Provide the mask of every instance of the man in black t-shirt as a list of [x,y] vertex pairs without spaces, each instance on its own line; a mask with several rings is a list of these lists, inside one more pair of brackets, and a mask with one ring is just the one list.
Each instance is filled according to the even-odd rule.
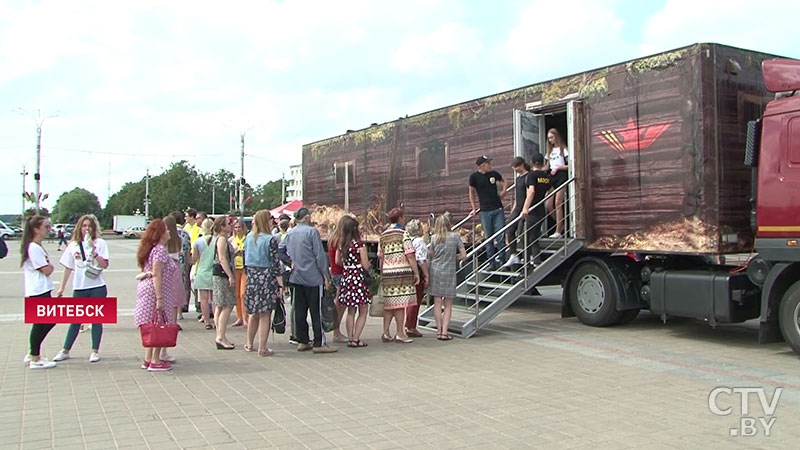
[[[545,205],[540,203],[545,197],[550,187],[550,175],[544,168],[544,156],[536,152],[532,158],[533,170],[527,175],[527,192],[526,199],[521,214],[525,221],[528,247],[525,252],[525,261],[533,260],[534,265],[541,263],[540,254],[540,246],[538,241],[541,235],[542,223],[546,215]],[[529,211],[533,205],[538,205],[531,211]]]
[[[531,170],[531,168],[523,157],[518,156],[514,158],[511,165],[516,175],[514,187],[514,201],[509,218],[510,221],[519,216],[523,208],[527,193],[527,178]],[[518,241],[517,235],[524,232],[524,220],[520,220],[513,226],[508,229],[506,235],[506,243],[508,244],[509,256],[508,260],[502,267],[508,267],[521,262],[518,255],[516,254]]]
[[[502,229],[505,224],[505,220],[502,201],[506,194],[507,183],[503,178],[501,174],[493,170],[491,164],[492,159],[486,156],[481,156],[476,159],[477,171],[471,174],[469,181],[469,196],[472,209],[470,216],[474,216],[478,209],[476,205],[476,196],[479,202],[481,223],[483,228],[484,237],[488,239]],[[500,249],[499,256],[495,259],[497,251],[495,240],[499,247],[503,247],[503,237],[497,237],[487,244],[487,256],[494,270],[505,260],[505,251]],[[498,195],[498,187],[502,188]]]

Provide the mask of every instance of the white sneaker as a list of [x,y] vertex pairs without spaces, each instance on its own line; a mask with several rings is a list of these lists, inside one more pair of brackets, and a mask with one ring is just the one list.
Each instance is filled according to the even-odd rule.
[[63,351],[59,351],[55,357],[54,356],[53,361],[62,361],[70,359],[71,357],[69,353],[64,353]]
[[552,239],[557,239],[563,236],[562,235],[562,234],[557,232],[549,236]]
[[100,361],[100,357],[98,353],[93,352],[90,354],[89,361],[91,363],[92,363]]
[[501,267],[506,268],[516,264],[520,264],[521,262],[518,256],[516,255],[512,255],[508,260],[508,261],[504,263]]
[[56,363],[54,362],[43,359],[39,359],[41,360],[35,362],[33,361],[29,362],[29,367],[31,370],[46,369],[52,368],[56,367]]
[[23,360],[23,364],[28,365],[30,363],[31,359],[30,355],[28,354],[26,354]]

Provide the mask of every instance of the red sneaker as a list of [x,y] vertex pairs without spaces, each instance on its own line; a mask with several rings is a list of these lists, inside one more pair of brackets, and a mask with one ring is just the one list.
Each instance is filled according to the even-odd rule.
[[163,362],[159,363],[151,363],[147,369],[149,372],[168,371],[172,369],[172,367],[170,364]]

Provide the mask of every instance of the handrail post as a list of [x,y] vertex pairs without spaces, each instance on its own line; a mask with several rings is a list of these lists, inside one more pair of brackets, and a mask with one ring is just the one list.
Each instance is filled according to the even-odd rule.
[[[480,278],[478,256],[480,252],[473,252],[473,271],[475,283],[474,301],[475,313],[475,328],[477,333],[478,325],[479,301],[479,292],[481,280]],[[476,241],[476,226],[474,214],[472,219],[473,225],[472,229],[473,231],[473,246]]]
[[528,286],[528,244],[529,246],[527,232],[528,232],[527,219],[526,221],[527,215],[519,220],[523,223],[523,243],[522,260],[524,276],[524,285],[527,292]]

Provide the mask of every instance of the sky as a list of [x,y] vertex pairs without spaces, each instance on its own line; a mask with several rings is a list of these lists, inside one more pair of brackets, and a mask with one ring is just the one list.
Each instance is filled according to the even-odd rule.
[[757,3],[734,0],[658,0],[646,2],[626,0],[496,1],[415,0],[393,1],[341,0],[308,0],[211,2],[185,0],[120,2],[98,1],[0,1],[0,214],[22,212],[22,168],[27,167],[27,191],[33,191],[36,160],[37,122],[43,118],[41,148],[41,191],[50,197],[41,204],[51,210],[59,195],[80,186],[96,194],[102,204],[125,184],[162,171],[172,163],[185,158],[202,171],[240,171],[240,135],[245,132],[245,179],[254,186],[288,175],[290,165],[301,163],[301,145],[401,117],[699,42],[716,42],[800,59],[800,41],[795,30],[800,4],[797,0],[763,0]]

